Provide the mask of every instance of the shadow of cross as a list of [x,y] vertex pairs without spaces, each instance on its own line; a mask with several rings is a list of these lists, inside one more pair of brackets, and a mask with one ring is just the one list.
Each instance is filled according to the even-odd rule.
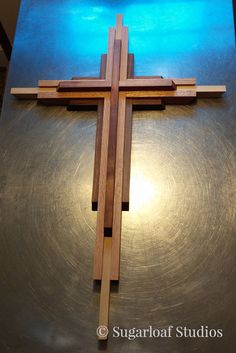
[[[93,280],[101,280],[101,290],[100,303],[99,326],[108,327],[110,287],[110,280],[119,280],[122,210],[129,210],[130,165],[131,149],[132,109],[165,109],[165,104],[190,104],[198,98],[207,98],[220,97],[226,90],[226,86],[197,86],[195,78],[186,78],[182,79],[172,78],[166,79],[161,76],[134,76],[134,55],[128,53],[128,28],[122,25],[122,15],[117,15],[116,27],[109,29],[108,52],[101,57],[100,78],[84,77],[75,77],[70,80],[40,80],[37,88],[12,88],[11,93],[19,98],[36,99],[44,104],[67,105],[69,110],[98,110],[92,201],[92,208],[97,211],[96,240],[93,274]],[[98,333],[98,339],[107,340],[108,334],[106,330]]]

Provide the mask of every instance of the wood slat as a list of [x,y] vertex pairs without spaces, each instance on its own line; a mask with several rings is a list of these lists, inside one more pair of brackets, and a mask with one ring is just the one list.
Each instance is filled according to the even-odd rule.
[[123,27],[122,30],[122,38],[121,51],[121,55],[120,74],[120,80],[126,80],[127,78],[128,72],[127,68],[128,70],[128,27]]
[[133,76],[134,79],[163,79],[163,76],[151,75],[152,76],[149,75],[147,76]]
[[121,40],[122,38],[123,21],[123,16],[122,14],[118,14],[116,17],[116,34],[115,39],[117,39]]
[[11,89],[10,93],[16,97],[16,98],[21,99],[37,99],[38,92],[38,88],[11,88]]
[[122,204],[123,182],[123,176],[124,156],[125,134],[125,126],[126,98],[124,94],[120,94],[119,97],[118,123],[117,128],[116,164],[115,167],[115,183],[114,198],[113,221],[112,248],[111,276],[111,280],[119,280],[120,264],[120,251],[121,235],[122,213]]
[[[60,82],[69,81],[67,80],[39,80],[38,83],[38,87],[53,87],[57,88]],[[99,80],[99,77],[73,77],[72,80],[88,81],[89,80]]]
[[120,90],[155,90],[153,89],[160,90],[175,90],[176,86],[172,80],[162,79],[126,79],[128,80],[120,81],[119,84]]
[[124,161],[123,176],[123,180],[122,201],[122,209],[123,211],[127,211],[129,210],[129,206],[130,184],[130,180],[131,158],[131,154],[132,132],[132,105],[131,101],[128,99],[126,100],[125,119],[125,134],[124,155]]
[[107,54],[103,54],[101,55],[100,68],[100,79],[106,79],[106,75],[107,59]]
[[[99,178],[100,168],[101,152],[102,136],[103,114],[103,102],[102,100],[98,106],[97,122],[96,129],[95,151],[94,162],[93,180],[92,197],[92,210],[96,211],[98,206],[98,200]],[[100,78],[104,80],[106,73],[106,66],[107,56],[108,55],[104,54],[101,56],[100,73]]]
[[98,204],[97,218],[96,231],[96,237],[94,258],[93,273],[93,280],[102,280],[102,259],[103,255],[104,235],[104,227],[105,205],[106,182],[107,172],[107,166],[108,146],[109,136],[110,114],[110,99],[106,98],[104,99],[103,120],[102,132],[101,151],[100,169],[99,176]]
[[54,101],[54,102],[62,100],[63,101],[68,100],[68,102],[72,99],[78,99],[99,98],[110,97],[110,93],[101,91],[95,92],[59,92],[55,91],[49,92],[44,92],[40,90],[37,97],[39,101],[50,102],[50,101]]
[[116,146],[117,132],[118,103],[119,93],[119,83],[120,67],[121,45],[121,40],[115,40],[114,47],[113,67],[112,74],[111,99],[110,116],[109,139],[108,157],[107,174],[106,200],[105,211],[105,225],[104,229],[105,235],[112,235],[113,211],[114,197],[115,175]]
[[128,64],[127,75],[128,79],[133,78],[134,74],[134,54],[128,54]]
[[[109,312],[110,290],[110,280],[111,264],[112,242],[112,238],[106,237],[104,240],[103,262],[102,269],[102,279],[101,286],[100,303],[99,318],[99,322],[98,326],[105,326],[107,329],[109,322]],[[102,335],[98,336],[99,341],[100,340],[107,340],[108,335]]]
[[199,98],[217,98],[222,96],[226,91],[226,86],[222,85],[220,86],[196,86],[196,91],[198,99]]
[[[166,78],[164,79],[172,80],[175,84],[177,86],[192,86],[196,85],[196,79],[194,78]],[[163,79],[163,76],[134,76],[134,79]]]
[[176,89],[178,90],[170,91],[129,91],[125,92],[127,98],[157,98],[161,99],[164,104],[191,104],[196,98],[196,90],[192,89],[193,90]]
[[57,90],[59,92],[69,92],[90,91],[88,92],[95,91],[109,91],[111,87],[111,82],[106,80],[99,79],[97,80],[78,80],[60,81],[58,85]]
[[196,78],[169,78],[174,82],[176,86],[192,86],[196,85]]
[[113,56],[114,45],[115,37],[115,28],[111,28],[110,30],[109,28],[108,48],[107,60],[106,71],[106,80],[112,81],[111,80],[112,76],[112,72]]
[[[128,211],[129,209],[130,183],[131,161],[131,155],[132,133],[132,104],[130,104],[130,100],[126,99],[125,121],[125,133],[124,156],[123,179],[122,202],[122,210],[124,211]],[[128,77],[132,79],[134,72],[134,55],[129,53],[128,57],[128,61],[127,66],[128,66],[127,73]]]
[[[175,78],[167,78],[165,79],[171,80],[178,86],[192,86],[196,85],[196,79],[194,78],[185,78],[181,79]],[[41,87],[57,87],[59,83],[59,82],[63,82],[63,80],[39,80],[38,82],[38,86]],[[159,79],[164,78],[161,76],[135,76],[132,78],[137,79],[146,79],[150,80],[155,79]],[[97,80],[100,78],[96,77],[74,77],[73,80]],[[125,75],[121,77],[121,80],[125,80]],[[133,59],[133,54],[129,54]],[[123,27],[123,31],[126,28],[128,27]],[[128,78],[129,78],[133,77],[132,76],[131,74]]]
[[[71,78],[73,79],[71,80],[99,80],[99,77],[90,77],[92,76],[86,77],[79,76],[75,76]],[[58,81],[61,82],[61,81],[62,80]]]

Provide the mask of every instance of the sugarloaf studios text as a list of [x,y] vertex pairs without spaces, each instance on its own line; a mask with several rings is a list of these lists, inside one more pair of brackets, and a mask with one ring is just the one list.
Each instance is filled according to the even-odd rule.
[[175,327],[171,325],[166,328],[156,328],[152,326],[145,328],[121,328],[117,326],[113,327],[113,331],[112,334],[114,338],[125,338],[129,340],[134,340],[140,338],[169,338],[173,337],[178,338],[223,338],[223,330],[218,328],[211,328],[207,326],[201,326],[197,328],[189,328],[185,326],[177,326]]

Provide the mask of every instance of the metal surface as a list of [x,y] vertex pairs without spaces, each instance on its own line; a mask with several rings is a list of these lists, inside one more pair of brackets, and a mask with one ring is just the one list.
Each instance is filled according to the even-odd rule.
[[[136,73],[155,74],[162,72],[167,76],[197,76],[199,84],[227,84],[228,94],[224,100],[204,100],[193,106],[171,107],[159,112],[134,112],[130,212],[123,214],[120,286],[111,295],[110,325],[131,328],[182,326],[197,328],[203,325],[224,330],[224,337],[220,339],[167,338],[130,340],[110,337],[107,347],[98,347],[94,330],[98,317],[99,295],[92,283],[92,269],[96,216],[91,210],[92,180],[96,116],[95,112],[69,112],[60,107],[44,107],[32,102],[19,102],[9,96],[9,88],[13,86],[35,85],[38,79],[69,78],[73,76],[98,74],[99,67],[94,58],[103,53],[103,48],[94,48],[94,42],[86,41],[86,30],[92,29],[91,37],[97,33],[95,22],[73,23],[74,16],[87,11],[108,23],[107,16],[111,11],[105,2],[90,2],[87,7],[74,1],[53,1],[54,6],[44,1],[26,0],[22,3],[1,120],[1,226],[0,251],[1,271],[0,314],[1,321],[0,340],[1,352],[43,353],[52,352],[95,352],[102,349],[108,352],[150,352],[171,353],[175,352],[234,353],[236,344],[235,327],[236,316],[235,309],[235,174],[236,59],[233,44],[233,21],[228,32],[221,28],[219,42],[210,46],[203,33],[198,42],[199,51],[193,46],[186,55],[176,48],[174,55],[168,47],[155,59],[146,48],[142,53],[142,59],[137,58]],[[209,16],[208,31],[219,35],[219,27],[215,27],[214,21],[224,21],[225,17],[217,10],[212,25]],[[138,15],[133,21],[135,36],[144,38],[145,28],[140,27]],[[170,21],[163,11],[160,15],[151,11],[153,23]],[[124,12],[128,23],[131,17],[127,18],[125,5],[113,5],[113,12]],[[104,37],[97,39],[105,41],[107,24],[103,23]],[[143,3],[143,20],[148,16]],[[93,47],[94,53],[84,50]],[[169,1],[175,7],[178,1]],[[183,43],[186,34],[181,33]]]

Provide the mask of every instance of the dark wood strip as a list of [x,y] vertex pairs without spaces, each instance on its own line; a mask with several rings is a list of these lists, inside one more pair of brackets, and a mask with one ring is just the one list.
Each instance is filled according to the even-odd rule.
[[[98,207],[98,201],[99,179],[100,168],[101,158],[101,147],[102,139],[103,117],[103,101],[99,101],[97,117],[96,135],[95,146],[94,166],[93,177],[92,201],[92,209],[93,211],[97,211]],[[100,79],[105,79],[106,73],[107,56],[108,55],[104,54],[101,56],[100,71]]]
[[107,60],[107,54],[103,54],[101,55],[100,70],[100,79],[104,79],[106,78],[106,74]]
[[128,79],[133,78],[134,76],[134,54],[128,54],[128,66],[127,73]]
[[124,211],[128,211],[129,209],[130,184],[131,159],[131,155],[132,135],[132,103],[127,98],[126,102],[125,117],[125,131],[124,152],[124,158],[123,179],[122,200],[122,210]]
[[116,156],[115,177],[115,181],[113,218],[112,239],[111,277],[109,278],[112,280],[119,280],[120,264],[120,251],[121,239],[122,217],[122,201],[123,179],[124,157],[125,133],[125,123],[126,115],[125,117],[126,103],[126,99],[125,94],[120,93],[119,98],[118,120],[117,129],[117,149]]
[[107,174],[106,195],[104,229],[104,234],[110,236],[112,235],[113,211],[114,199],[115,173],[116,151],[117,129],[118,111],[119,89],[120,64],[121,52],[121,40],[115,40],[114,45],[114,50],[112,70],[112,75],[111,96],[110,100],[111,104],[110,111],[110,116],[109,139],[108,157],[107,168]]
[[111,85],[109,81],[99,79],[97,80],[75,80],[63,81],[59,82],[57,90],[59,92],[71,92],[90,91],[88,92],[95,91],[109,91],[111,87]]
[[166,79],[126,79],[128,80],[120,81],[119,84],[120,90],[136,90],[134,91],[143,90],[166,90],[164,91],[171,90],[176,90],[176,86],[172,80]]
[[[132,105],[131,100],[126,99],[125,120],[125,131],[124,154],[124,159],[123,178],[122,201],[122,210],[124,211],[128,211],[129,209],[130,183],[131,161],[131,156],[132,134]],[[128,78],[132,78],[134,73],[134,55],[129,53],[128,58],[128,65],[127,72]]]
[[95,280],[102,280],[103,249],[104,251],[104,229],[105,207],[106,186],[107,172],[107,164],[108,146],[109,136],[110,114],[110,99],[105,97],[104,102],[103,121],[102,134],[101,157],[100,166],[99,179],[98,202],[97,220],[96,229],[96,239],[94,255],[93,278]]
[[[111,265],[112,243],[112,238],[105,238],[104,241],[103,261],[102,270],[101,292],[100,297],[99,321],[98,327],[102,327],[100,326],[108,327],[109,319],[109,313],[110,291],[110,279]],[[107,340],[107,335],[102,335],[98,336],[99,341],[100,340]]]

